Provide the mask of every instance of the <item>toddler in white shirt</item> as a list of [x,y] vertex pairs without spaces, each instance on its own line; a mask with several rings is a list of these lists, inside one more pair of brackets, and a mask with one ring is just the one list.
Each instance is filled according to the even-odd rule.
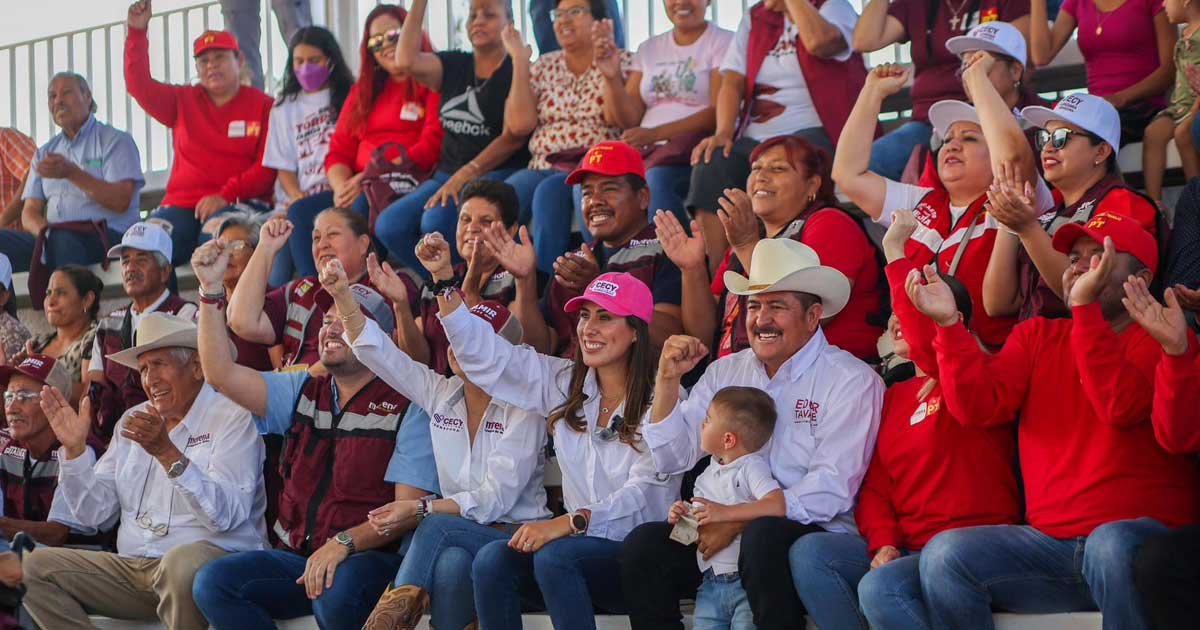
[[[769,395],[757,388],[730,385],[718,391],[709,404],[706,417],[701,426],[700,448],[712,456],[711,463],[696,480],[693,502],[677,501],[670,509],[667,521],[674,524],[685,518],[693,519],[699,526],[724,522],[743,522],[766,516],[786,516],[786,503],[782,489],[773,477],[767,459],[758,453],[771,438],[776,420],[776,405]],[[693,630],[753,630],[754,624],[749,604],[738,575],[739,535],[731,544],[707,559],[698,550],[697,561],[704,578],[696,597]]]

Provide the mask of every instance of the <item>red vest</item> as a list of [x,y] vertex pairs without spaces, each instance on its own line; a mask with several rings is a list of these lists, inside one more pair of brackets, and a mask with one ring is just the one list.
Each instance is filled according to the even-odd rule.
[[[323,289],[314,275],[291,281],[283,293],[286,305],[285,320],[281,342],[284,350],[282,365],[286,367],[315,364],[319,361],[318,335],[324,313],[334,306],[333,298]],[[415,318],[417,311],[419,290],[407,274],[401,273],[399,277],[406,287]],[[368,275],[363,274],[356,283],[375,290]]]
[[[106,446],[111,439],[113,428],[125,410],[147,400],[140,381],[140,376],[136,371],[109,360],[104,360],[104,373],[110,384],[92,384],[89,393],[94,411],[93,432]],[[96,337],[100,349],[105,357],[133,346],[133,335],[130,304],[109,314],[100,321],[96,330]],[[167,299],[154,311],[177,315],[181,309],[192,304],[171,293]]]
[[[430,353],[430,367],[439,374],[446,376],[452,376],[447,357],[447,350],[450,345],[438,315],[438,304],[432,290],[427,286],[422,288],[420,305],[422,331],[428,344]],[[501,267],[492,276],[481,290],[481,298],[485,300],[493,300],[508,306],[516,297],[516,282],[514,277]],[[457,278],[464,278],[467,270],[466,262],[454,266],[454,272]]]
[[912,211],[919,225],[905,246],[906,257],[919,266],[935,263],[939,271],[949,274],[963,239],[968,242],[953,275],[965,284],[973,303],[973,313],[969,328],[987,345],[995,349],[1003,344],[1016,320],[1012,318],[995,318],[988,316],[983,306],[983,279],[990,259],[999,223],[986,212],[987,195],[980,195],[956,222],[952,216],[948,191],[939,187],[926,194]]
[[[852,53],[849,59],[841,61],[817,57],[808,52],[802,42],[797,42],[796,51],[803,78],[806,82],[817,114],[832,143],[836,145],[851,109],[864,85],[867,73],[862,57],[859,53]],[[750,9],[751,26],[747,52],[747,68],[740,128],[744,128],[751,112],[756,76],[768,54],[778,41],[784,30],[784,15],[768,8],[760,2]],[[825,0],[814,0],[812,4],[819,9]]]
[[280,462],[283,488],[279,501],[279,518],[274,528],[282,543],[293,550],[306,555],[316,550],[337,533],[366,522],[368,511],[395,500],[394,485],[384,480],[387,467],[394,450],[397,432],[409,401],[377,377],[348,400],[340,401],[340,413],[333,413],[333,387],[332,376],[306,379],[298,399]]

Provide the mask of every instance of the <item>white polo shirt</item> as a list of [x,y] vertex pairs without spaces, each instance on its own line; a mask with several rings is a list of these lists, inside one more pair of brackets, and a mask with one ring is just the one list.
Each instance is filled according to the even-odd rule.
[[[558,462],[562,471],[564,502],[568,510],[590,509],[591,517],[587,535],[620,542],[635,527],[645,522],[665,520],[669,507],[679,496],[681,474],[658,474],[643,439],[631,446],[617,439],[603,440],[595,434],[600,403],[599,388],[594,370],[589,370],[582,389],[587,399],[581,410],[588,427],[584,432],[574,431],[561,421],[555,427],[553,438]],[[470,313],[464,306],[440,318],[459,364],[472,382],[495,397],[544,418],[566,401],[570,384],[572,361],[540,354],[528,346],[514,346],[496,334],[488,323]],[[650,415],[648,410],[635,421],[644,424]],[[612,414],[614,418],[623,414],[623,405]]]
[[881,379],[862,361],[827,342],[820,330],[769,378],[763,365],[749,348],[711,363],[685,402],[681,401],[666,419],[645,427],[643,433],[658,471],[676,473],[689,470],[702,456],[699,446],[700,427],[714,393],[726,386],[738,385],[760,388],[775,400],[778,416],[772,439],[764,449],[773,475],[783,487],[787,501],[787,518],[802,523],[814,523],[834,532],[857,533],[853,518],[854,499],[867,469],[879,428],[884,386]]
[[[770,466],[761,451],[744,455],[725,465],[720,464],[714,457],[706,470],[696,479],[693,496],[704,498],[725,505],[735,505],[755,502],[781,487],[771,474]],[[702,553],[697,550],[697,559],[701,573],[710,568],[718,575],[737,572],[741,535],[739,534],[730,545],[718,552],[710,560],[705,560]]]
[[549,518],[543,477],[545,461],[546,432],[544,419],[493,398],[481,419],[473,444],[468,433],[463,380],[456,376],[446,378],[412,359],[389,339],[374,321],[368,318],[366,327],[351,346],[357,358],[391,387],[427,411],[430,419],[430,431],[441,494],[459,504],[461,516],[482,524],[499,522],[516,523]]

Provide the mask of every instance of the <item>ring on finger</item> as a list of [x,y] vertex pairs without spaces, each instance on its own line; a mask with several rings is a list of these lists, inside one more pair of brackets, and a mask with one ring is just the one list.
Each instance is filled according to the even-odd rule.
[[524,544],[524,551],[528,551],[532,550],[533,546],[533,544],[528,542]]

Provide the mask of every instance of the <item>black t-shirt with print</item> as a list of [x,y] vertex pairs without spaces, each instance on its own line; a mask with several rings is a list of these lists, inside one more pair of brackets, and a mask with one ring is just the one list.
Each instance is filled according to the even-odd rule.
[[[440,117],[445,132],[439,169],[452,174],[473,159],[491,142],[502,133],[505,104],[513,74],[511,59],[507,58],[488,80],[481,80],[475,76],[473,54],[461,51],[437,52],[443,67]],[[497,168],[523,168],[531,157],[523,147]]]

